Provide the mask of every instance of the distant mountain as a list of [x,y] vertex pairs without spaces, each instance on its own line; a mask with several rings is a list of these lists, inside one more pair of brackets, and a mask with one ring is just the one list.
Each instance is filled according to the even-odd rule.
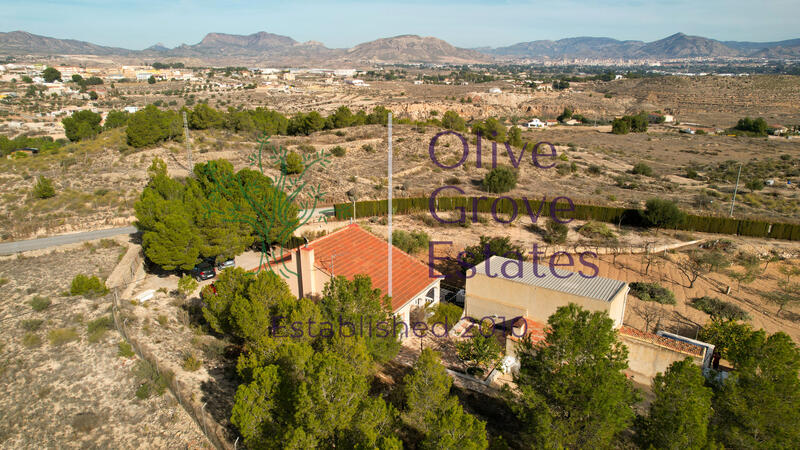
[[731,48],[718,41],[698,36],[691,36],[681,33],[676,34],[660,40],[649,43],[638,49],[634,54],[642,57],[672,59],[702,57],[727,57],[742,56],[741,52]]
[[563,39],[555,41],[547,40],[542,40],[518,43],[510,46],[497,48],[488,52],[493,55],[529,58],[546,58],[551,59],[574,58],[625,58],[646,44],[641,41],[621,41],[609,38],[599,37],[577,37]]
[[87,42],[69,39],[59,39],[41,36],[22,31],[14,31],[10,32],[0,32],[0,54],[35,54],[48,55],[69,54],[73,55],[77,54],[96,55],[129,55],[133,51],[121,48],[100,46]]
[[440,39],[432,37],[423,37],[416,35],[402,35],[394,37],[380,39],[360,44],[346,51],[345,59],[356,62],[395,62],[400,61],[408,63],[448,63],[455,64],[464,63],[487,62],[491,59],[484,54],[473,50],[458,48]]
[[346,65],[384,63],[414,63],[459,64],[491,62],[497,58],[505,60],[546,59],[554,60],[575,58],[594,59],[675,59],[701,57],[721,58],[741,56],[761,58],[800,58],[800,39],[764,43],[729,41],[724,42],[680,33],[649,43],[633,40],[622,41],[603,37],[579,37],[556,40],[537,40],[496,48],[482,47],[474,49],[459,48],[437,38],[412,35],[403,35],[361,43],[349,49],[332,49],[317,41],[299,42],[290,37],[264,32],[245,35],[209,33],[199,43],[168,48],[160,43],[139,51],[98,45],[71,39],[59,39],[36,35],[22,31],[0,33],[0,55],[90,55],[117,56],[147,60],[172,59],[202,63],[233,65],[262,64],[293,66]]

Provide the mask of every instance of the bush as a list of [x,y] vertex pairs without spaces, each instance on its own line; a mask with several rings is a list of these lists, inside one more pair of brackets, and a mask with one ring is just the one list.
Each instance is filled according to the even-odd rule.
[[407,253],[413,254],[420,250],[428,247],[429,239],[428,234],[423,231],[408,232],[403,230],[395,230],[392,234],[392,244]]
[[48,338],[51,345],[56,346],[60,346],[70,342],[78,340],[79,338],[78,332],[73,328],[58,328],[51,330],[48,334]]
[[184,355],[182,366],[184,370],[191,371],[195,371],[202,367],[202,361],[195,357],[193,354],[189,353],[189,354]]
[[517,179],[517,173],[508,167],[497,167],[488,172],[482,182],[482,186],[485,191],[493,193],[504,193],[509,191],[516,187]]
[[721,300],[715,297],[704,296],[692,299],[690,306],[695,308],[708,314],[713,318],[717,317],[729,320],[749,320],[750,316],[745,310],[732,303]]
[[639,175],[648,176],[648,177],[652,176],[653,172],[652,168],[644,163],[640,162],[635,164],[631,172],[631,173]]
[[643,301],[651,301],[663,304],[675,305],[677,303],[673,292],[663,287],[657,283],[639,282],[630,283],[630,293]]
[[[432,328],[437,323],[445,324],[445,325],[448,330],[454,326],[459,321],[463,314],[463,308],[451,303],[441,302],[434,307],[434,314],[426,320]],[[439,333],[437,329],[436,333]]]
[[346,152],[346,149],[340,146],[335,146],[330,151],[332,155],[337,157],[341,157],[345,156]]
[[22,344],[27,348],[32,348],[39,347],[42,342],[41,338],[36,334],[32,332],[26,332],[22,339]]
[[368,153],[372,153],[376,150],[375,149],[371,144],[364,144],[361,149]]
[[94,298],[102,296],[110,292],[103,282],[96,276],[90,276],[79,274],[73,278],[70,289],[70,295],[81,295],[87,298]]
[[95,343],[100,341],[104,336],[107,330],[112,329],[113,323],[111,316],[103,316],[87,323],[88,339],[90,343]]
[[41,176],[38,179],[38,180],[33,189],[33,194],[36,198],[43,199],[54,197],[56,193],[51,179]]
[[30,300],[29,304],[33,310],[38,312],[42,311],[46,309],[51,305],[51,301],[48,297],[36,296]]
[[578,229],[578,233],[582,235],[591,239],[604,238],[614,238],[615,236],[614,232],[604,223],[597,222],[593,221],[589,221]]
[[194,291],[198,287],[198,283],[192,276],[187,274],[180,278],[178,282],[177,289],[180,294],[185,298]]
[[545,227],[545,231],[543,235],[543,240],[548,243],[553,244],[561,244],[566,242],[568,231],[567,225],[551,219],[547,223]]
[[162,375],[148,360],[140,360],[134,369],[134,374],[142,383],[136,391],[136,397],[140,399],[145,399],[154,393],[159,396],[163,395],[173,376],[171,372],[165,371]]
[[120,357],[129,358],[135,356],[135,352],[133,350],[131,345],[123,340],[118,343],[118,356]]
[[29,331],[36,331],[40,328],[44,321],[45,320],[39,319],[32,319],[28,320],[23,320],[20,325],[24,330]]
[[62,119],[62,124],[64,128],[66,137],[71,141],[75,142],[95,136],[101,132],[101,128],[100,124],[102,120],[102,115],[88,110],[74,112],[70,117]]
[[671,228],[677,227],[686,221],[686,214],[681,211],[675,202],[659,198],[654,198],[647,201],[644,216],[651,226],[658,228],[670,227]]
[[600,166],[596,165],[592,164],[594,165],[590,165],[587,169],[587,172],[593,175],[597,175],[602,173],[602,169]]
[[301,173],[304,169],[303,161],[301,156],[295,152],[291,150],[286,156],[285,160],[282,165],[282,171],[288,175]]

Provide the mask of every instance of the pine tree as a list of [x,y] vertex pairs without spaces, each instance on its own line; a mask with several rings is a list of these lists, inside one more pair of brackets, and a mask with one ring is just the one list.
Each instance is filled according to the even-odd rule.
[[711,406],[712,390],[704,386],[705,380],[700,369],[691,359],[673,362],[664,374],[658,373],[653,381],[652,387],[655,399],[651,404],[648,416],[640,418],[637,422],[637,430],[642,448],[652,447],[662,449],[700,449],[706,447],[708,425],[712,412]]

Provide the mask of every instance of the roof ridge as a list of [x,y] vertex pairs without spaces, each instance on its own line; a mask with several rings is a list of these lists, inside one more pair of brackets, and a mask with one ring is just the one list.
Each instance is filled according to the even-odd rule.
[[340,228],[335,230],[332,232],[311,241],[305,246],[301,246],[300,248],[304,248],[311,245],[318,243],[327,238],[347,230],[353,227],[359,228],[356,223],[352,223]]

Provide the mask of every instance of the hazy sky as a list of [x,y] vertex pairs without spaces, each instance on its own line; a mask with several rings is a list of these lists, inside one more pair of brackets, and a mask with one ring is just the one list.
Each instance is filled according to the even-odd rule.
[[141,49],[159,42],[171,47],[184,43],[195,44],[208,32],[247,34],[263,31],[289,36],[299,41],[317,40],[329,47],[349,47],[361,42],[403,34],[415,34],[438,37],[460,47],[501,46],[524,41],[582,36],[605,36],[614,38],[653,41],[678,32],[725,40],[770,41],[800,38],[800,17],[797,0],[768,0],[759,2],[735,0],[602,0],[527,0],[489,1],[467,0],[405,0],[287,1],[231,0],[223,2],[179,0],[172,1],[30,0],[3,0],[0,31],[22,30],[46,36],[83,40],[102,45]]

